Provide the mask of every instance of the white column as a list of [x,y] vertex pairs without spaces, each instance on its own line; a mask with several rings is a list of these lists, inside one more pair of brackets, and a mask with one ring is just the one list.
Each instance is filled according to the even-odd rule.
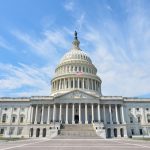
[[66,79],[64,77],[64,88],[66,91]]
[[90,84],[89,79],[87,79],[87,87],[89,91]]
[[98,122],[100,123],[101,120],[100,115],[100,104],[97,105],[98,117]]
[[43,124],[44,114],[44,105],[42,105],[42,111],[41,118],[41,122],[39,123]]
[[31,123],[32,111],[32,106],[31,104],[28,108],[27,117],[27,123],[30,124]]
[[92,118],[92,124],[94,120],[94,111],[93,104],[91,104],[91,108]]
[[62,88],[61,83],[61,78],[59,83],[60,85],[59,86],[59,90]]
[[122,121],[122,124],[126,123],[125,122],[124,116],[124,112],[123,105],[121,107]]
[[116,119],[116,123],[119,124],[118,116],[118,112],[117,105],[116,103],[115,108]]
[[85,124],[88,124],[87,113],[87,104],[85,104]]
[[73,90],[75,87],[75,78],[73,78]]
[[66,122],[64,123],[68,124],[68,104],[66,104]]
[[103,115],[104,119],[104,124],[106,124],[106,117],[105,112],[106,114],[105,109],[105,105],[103,103],[103,111],[104,117]]
[[95,82],[95,92],[97,87],[96,86],[96,80],[94,80]]
[[20,124],[20,114],[21,108],[19,106],[18,111],[18,115],[17,113],[18,119],[18,124]]
[[36,105],[35,115],[35,119],[34,124],[37,124],[37,120],[38,112],[38,105]]
[[78,90],[79,88],[79,78],[77,78],[78,80]]
[[59,121],[62,122],[62,104],[60,104],[59,113]]
[[79,124],[82,124],[81,119],[81,103],[79,103]]
[[113,124],[112,119],[111,106],[111,104],[109,104],[109,112],[110,120],[110,124]]
[[91,81],[92,87],[91,87],[93,91],[93,80],[91,78]]
[[47,118],[47,124],[50,124],[50,105],[48,105]]
[[84,85],[84,77],[82,80],[82,88],[84,89],[85,88]]
[[55,122],[55,118],[56,108],[56,104],[53,104],[53,122]]
[[115,129],[111,128],[111,136],[113,139],[114,135],[114,130]]
[[72,124],[75,124],[74,117],[74,102],[72,105]]
[[2,121],[2,108],[0,106],[0,124]]

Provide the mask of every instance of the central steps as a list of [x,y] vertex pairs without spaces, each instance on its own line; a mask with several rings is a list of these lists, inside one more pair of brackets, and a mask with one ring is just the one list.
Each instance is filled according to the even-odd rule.
[[59,138],[63,139],[65,138],[74,139],[77,138],[75,139],[83,138],[81,139],[85,138],[83,139],[94,138],[101,138],[98,136],[97,135],[94,129],[92,124],[69,124],[67,125],[63,125],[63,127],[61,129],[59,135],[55,138]]

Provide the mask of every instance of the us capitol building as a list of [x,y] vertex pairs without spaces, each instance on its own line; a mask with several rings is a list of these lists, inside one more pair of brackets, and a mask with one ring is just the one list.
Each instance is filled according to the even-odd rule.
[[150,99],[142,98],[134,98],[118,96],[103,96],[101,92],[101,78],[97,74],[97,70],[90,58],[85,52],[80,49],[79,45],[80,43],[77,36],[77,32],[75,31],[72,47],[62,58],[55,70],[55,75],[51,81],[51,95],[49,96],[14,97],[0,97],[0,136],[7,137],[30,138],[68,136],[84,136],[104,138],[115,138],[139,136],[150,136]]

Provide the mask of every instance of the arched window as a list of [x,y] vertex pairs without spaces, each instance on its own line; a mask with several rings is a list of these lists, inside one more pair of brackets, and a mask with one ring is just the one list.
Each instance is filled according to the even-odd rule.
[[25,116],[24,115],[20,115],[20,123],[23,123],[24,121]]
[[5,123],[6,121],[6,116],[7,118],[6,114],[3,114],[2,118],[2,122]]
[[147,114],[147,122],[150,123],[150,114]]
[[17,116],[16,115],[12,115],[12,123],[15,123],[16,121]]

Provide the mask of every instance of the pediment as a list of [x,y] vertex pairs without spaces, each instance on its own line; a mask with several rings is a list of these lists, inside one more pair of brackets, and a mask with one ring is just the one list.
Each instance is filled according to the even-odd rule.
[[83,99],[81,100],[86,99],[87,100],[88,99],[93,100],[98,99],[98,97],[88,93],[78,90],[73,90],[75,91],[71,91],[69,92],[55,97],[55,99],[64,100],[68,100],[69,98],[69,100],[71,99],[74,100],[72,99],[76,100],[74,99],[78,100]]

